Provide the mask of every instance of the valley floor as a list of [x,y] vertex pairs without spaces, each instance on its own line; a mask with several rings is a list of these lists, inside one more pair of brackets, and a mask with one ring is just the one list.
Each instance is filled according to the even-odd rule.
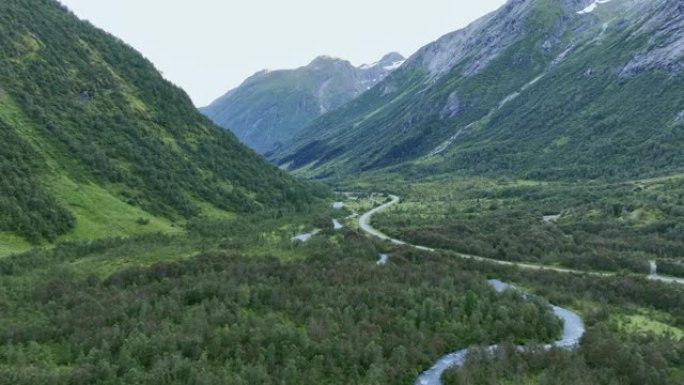
[[[523,269],[530,270],[547,270],[561,273],[580,274],[585,274],[604,277],[615,275],[616,273],[587,270],[582,270],[558,267],[552,265],[548,265],[519,262],[515,262],[459,253],[457,256],[461,258],[507,266],[512,266]],[[436,249],[424,246],[413,244],[397,239],[391,237],[372,227],[370,223],[372,216],[400,203],[400,197],[393,195],[389,195],[390,201],[383,204],[369,211],[361,216],[359,222],[359,228],[370,235],[397,245],[404,245],[425,251],[435,252]],[[684,284],[684,278],[665,276],[657,273],[658,269],[657,260],[649,261],[650,271],[647,275],[648,279],[669,283]],[[553,215],[554,219],[559,219],[560,215]],[[544,221],[549,222],[545,216]]]
[[[0,259],[0,306],[4,316],[0,328],[0,384],[79,383],[199,384],[203,383],[258,384],[383,384],[412,383],[446,353],[470,348],[462,367],[443,373],[444,384],[675,384],[684,383],[684,350],[680,344],[684,329],[684,288],[646,279],[638,254],[647,264],[651,257],[644,247],[625,261],[618,259],[613,269],[567,265],[568,243],[549,243],[555,259],[533,258],[519,260],[483,253],[483,258],[462,258],[462,245],[486,245],[493,233],[512,250],[528,231],[541,231],[547,238],[579,236],[577,230],[594,223],[607,242],[589,241],[610,251],[623,241],[611,227],[621,225],[633,236],[669,238],[666,224],[677,212],[676,179],[640,185],[648,198],[639,206],[622,196],[624,219],[635,211],[654,212],[653,201],[664,214],[640,217],[634,226],[614,216],[608,221],[580,220],[601,207],[629,187],[590,186],[585,190],[527,182],[450,180],[384,187],[399,196],[358,192],[338,196],[345,205],[331,203],[300,213],[274,212],[231,219],[205,218],[190,221],[184,233],[70,243]],[[544,349],[544,345],[560,337],[562,326],[548,302],[578,313],[586,322],[586,333],[577,350]],[[497,293],[487,281],[495,277],[532,294],[526,298],[515,292]],[[611,190],[611,196],[586,201],[582,194],[595,194]],[[664,254],[656,260],[677,266],[677,256]],[[497,343],[501,348],[493,355],[480,347]],[[556,222],[545,222],[543,216],[560,214]],[[676,239],[661,250],[676,250]],[[527,269],[539,263],[555,268]],[[298,234],[313,234],[304,241],[296,239]]]
[[518,264],[539,265],[562,270],[595,271],[609,273],[631,272],[641,274],[650,274],[652,260],[658,265],[658,274],[684,278],[684,177],[677,177],[619,183],[591,183],[579,184],[527,181],[450,178],[416,183],[398,183],[386,187],[402,197],[402,203],[377,216],[373,222],[391,237],[422,246]]

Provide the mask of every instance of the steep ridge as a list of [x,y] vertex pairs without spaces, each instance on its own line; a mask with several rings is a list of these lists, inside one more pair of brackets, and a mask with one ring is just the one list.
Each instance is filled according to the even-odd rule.
[[419,175],[456,172],[465,173],[515,174],[535,178],[565,178],[628,177],[675,170],[684,158],[680,149],[684,139],[684,99],[682,14],[682,1],[615,0],[597,3],[585,0],[511,0],[499,10],[419,50],[403,66],[374,88],[340,109],[319,118],[271,157],[277,163],[311,176],[330,177],[400,165],[404,173]]
[[384,79],[404,62],[405,58],[397,53],[389,53],[376,63],[355,67],[348,61],[323,55],[313,60],[309,65],[292,70],[260,71],[248,79],[243,84],[200,110],[220,126],[231,130],[246,144],[261,153],[272,150],[274,146],[290,139],[296,132],[321,115],[338,108]]
[[10,0],[0,2],[0,152],[0,242],[19,236],[31,242],[52,241],[66,234],[77,233],[77,238],[132,234],[147,231],[171,230],[175,221],[217,211],[237,213],[255,211],[270,207],[301,208],[313,197],[311,189],[272,166],[242,144],[230,133],[216,126],[196,111],[186,94],[163,79],[150,62],[121,41],[78,19],[54,0]]

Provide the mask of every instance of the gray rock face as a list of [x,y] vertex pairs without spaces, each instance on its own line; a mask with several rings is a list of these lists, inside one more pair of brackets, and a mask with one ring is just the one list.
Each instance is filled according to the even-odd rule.
[[400,54],[391,52],[377,62],[356,67],[348,61],[328,56],[317,57],[309,65],[292,70],[269,71],[265,70],[256,73],[237,88],[230,91],[201,111],[219,125],[232,131],[246,144],[261,153],[265,153],[292,137],[297,131],[321,115],[334,110],[373,87],[402,65],[406,59]]
[[684,67],[684,2],[679,0],[654,0],[650,1],[640,0],[641,7],[635,9],[635,18],[638,14],[636,10],[648,8],[656,8],[660,10],[652,15],[644,13],[648,18],[641,18],[643,25],[632,35],[636,38],[640,36],[650,36],[648,43],[641,52],[637,53],[625,66],[621,71],[621,75],[626,76],[648,69],[656,68],[666,70],[674,74],[680,73]]
[[[416,65],[428,70],[432,78],[439,78],[447,74],[457,65],[462,64],[462,74],[466,76],[478,73],[514,43],[518,40],[525,37],[526,30],[525,25],[535,6],[535,0],[509,0],[502,8],[477,20],[465,28],[446,35],[421,49],[407,60],[408,64]],[[568,28],[572,18],[566,16],[558,20],[555,33],[539,47],[548,52],[561,43],[561,37]],[[565,15],[575,14],[594,2],[593,0],[558,0],[564,11]],[[632,1],[645,1],[643,0],[628,0]],[[589,28],[585,23],[584,27]]]
[[[470,75],[478,72],[484,68],[514,42],[523,36],[524,30],[523,25],[529,12],[532,7],[533,1],[527,0],[510,0],[502,9],[480,18],[465,28],[446,35],[434,42],[424,47],[409,59],[409,63],[416,64],[427,69],[433,77],[440,77],[446,74],[459,63],[466,61],[463,74]],[[545,44],[547,49],[551,48],[551,40]],[[564,0],[573,4],[578,1]]]
[[456,92],[452,92],[448,98],[446,104],[442,110],[440,114],[442,118],[449,117],[447,118],[452,118],[458,115],[462,111],[463,107],[459,98]]

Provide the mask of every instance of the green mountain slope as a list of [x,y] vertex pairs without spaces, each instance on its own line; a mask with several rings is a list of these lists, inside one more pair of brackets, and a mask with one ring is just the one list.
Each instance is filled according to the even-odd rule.
[[196,111],[185,93],[163,79],[150,62],[121,41],[81,21],[53,0],[8,0],[0,3],[0,169],[0,243],[22,244],[17,235],[32,243],[67,238],[88,238],[172,229],[173,222],[202,214],[251,212],[270,207],[301,208],[312,198],[311,190],[269,164],[243,145],[231,134],[216,126]]
[[308,65],[292,70],[262,71],[247,79],[242,85],[200,110],[222,127],[232,130],[243,142],[261,153],[266,153],[279,144],[290,139],[297,131],[310,123],[322,114],[336,109],[375,85],[396,69],[404,62],[405,58],[397,53],[390,53],[374,64],[355,67],[349,61],[323,56],[317,58]]
[[498,11],[482,18],[463,30],[447,35],[417,52],[404,65],[376,87],[340,109],[321,117],[272,157],[277,163],[311,176],[330,177],[397,166],[405,173],[419,175],[457,172],[467,174],[517,175],[535,178],[561,178],[632,177],[679,170],[684,159],[684,91],[683,63],[684,27],[683,7],[679,1],[614,0],[600,5],[587,0],[545,0],[523,1],[511,0]]

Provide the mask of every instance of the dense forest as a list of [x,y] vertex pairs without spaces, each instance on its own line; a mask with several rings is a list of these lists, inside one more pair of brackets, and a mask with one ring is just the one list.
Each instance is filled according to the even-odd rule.
[[[481,351],[474,350],[464,368],[447,372],[442,380],[445,385],[496,385],[500,384],[559,385],[589,385],[612,384],[639,385],[645,384],[656,385],[669,385],[684,384],[684,376],[680,370],[684,365],[684,344],[671,339],[649,335],[623,338],[603,325],[590,330],[583,340],[581,348],[576,352],[557,350],[550,352],[533,348],[528,352],[519,352],[510,345],[502,349],[492,356]],[[679,367],[676,375],[672,375],[672,370],[667,364]]]
[[[477,349],[469,356],[465,367],[445,373],[444,383],[449,385],[482,384],[590,384],[594,385],[684,384],[684,313],[681,303],[684,299],[684,289],[678,285],[670,286],[629,277],[600,278],[548,272],[524,271],[470,261],[462,265],[464,269],[499,277],[535,288],[535,292],[557,303],[563,303],[582,309],[588,329],[577,351],[553,350],[549,352],[533,346],[524,352],[517,351],[508,343],[493,356]],[[646,312],[652,318],[661,311],[672,325],[678,325],[678,329],[664,329],[653,325],[634,327],[622,321],[623,314]]]
[[413,263],[398,254],[396,263],[376,267],[377,246],[352,231],[336,235],[336,242],[323,239],[299,250],[306,258],[286,263],[270,257],[244,257],[229,251],[203,253],[186,261],[160,263],[148,268],[130,267],[104,277],[80,273],[75,262],[125,244],[128,251],[146,247],[144,238],[66,246],[54,251],[44,251],[0,260],[0,302],[4,316],[0,329],[0,384],[100,384],[123,383],[156,384],[198,384],[215,383],[238,384],[382,384],[409,383],[436,358],[456,347],[500,341],[521,343],[555,340],[561,326],[546,303],[538,299],[525,300],[514,292],[497,294],[481,276],[459,271],[453,261]]
[[[208,251],[177,262],[161,262],[145,268],[132,265],[107,274],[95,274],[81,265],[90,259],[107,260],[122,254],[136,256],[154,244],[173,243],[154,236],[63,245],[52,251],[43,250],[0,260],[0,305],[4,314],[0,330],[0,384],[108,384],[112,383],[177,384],[229,383],[234,384],[384,384],[411,383],[441,355],[465,347],[495,343],[532,345],[557,338],[560,324],[541,297],[582,311],[589,329],[578,353],[562,352],[521,354],[510,351],[494,358],[473,354],[466,368],[448,375],[449,383],[483,384],[528,379],[540,382],[560,374],[568,381],[577,374],[589,384],[636,384],[647,375],[653,384],[681,384],[683,351],[673,335],[624,331],[616,319],[647,308],[674,329],[684,327],[684,289],[626,277],[600,278],[522,271],[506,267],[463,261],[448,254],[429,254],[406,248],[392,248],[368,239],[353,231],[325,232],[310,243],[294,247],[300,257],[287,262],[266,255],[246,257],[259,240],[246,238],[240,253],[226,250],[228,240],[240,235],[240,228],[225,233],[222,241],[200,227],[188,236],[203,244],[216,243]],[[525,287],[539,295],[526,300],[514,292],[496,293],[484,279],[495,276]],[[391,253],[391,263],[379,267],[375,262],[380,251]]]

